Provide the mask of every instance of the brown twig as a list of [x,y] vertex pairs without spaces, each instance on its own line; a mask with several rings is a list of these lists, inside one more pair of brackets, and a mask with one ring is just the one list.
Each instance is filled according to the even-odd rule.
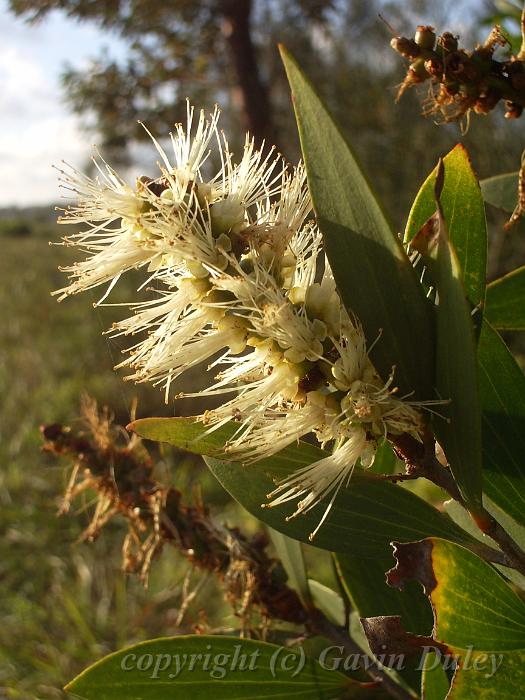
[[457,501],[467,510],[482,533],[492,538],[499,546],[504,554],[504,558],[499,557],[497,551],[482,544],[472,548],[481,556],[490,561],[510,567],[525,575],[525,553],[490,513],[483,507],[479,508],[475,513],[471,512],[464,500],[449,469],[441,464],[436,457],[434,448],[435,442],[427,436],[423,444],[408,435],[389,437],[399,457],[405,462],[407,472],[403,475],[394,475],[391,480],[409,480],[421,477],[425,478],[441,488],[452,498]]
[[504,229],[507,230],[513,226],[518,221],[519,221],[525,211],[525,149],[522,153],[520,167],[518,174],[518,188],[517,192],[518,198],[516,206],[509,219],[504,225]]

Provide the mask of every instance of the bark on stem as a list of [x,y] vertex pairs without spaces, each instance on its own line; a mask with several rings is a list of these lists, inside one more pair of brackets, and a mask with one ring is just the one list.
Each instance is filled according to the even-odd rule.
[[267,87],[264,83],[260,73],[256,52],[251,36],[250,19],[252,7],[252,0],[226,0],[222,5],[223,20],[222,31],[227,43],[235,76],[235,85],[232,89],[234,102],[241,112],[244,128],[249,131],[259,146],[265,140],[272,140],[273,133],[271,117],[271,110]]

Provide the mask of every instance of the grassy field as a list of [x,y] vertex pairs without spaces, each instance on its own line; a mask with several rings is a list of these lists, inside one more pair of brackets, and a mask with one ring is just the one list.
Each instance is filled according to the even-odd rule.
[[[71,422],[79,417],[79,398],[85,390],[103,404],[109,402],[119,422],[127,424],[133,396],[138,396],[138,416],[173,412],[173,407],[164,407],[159,390],[127,384],[111,369],[119,357],[119,347],[101,335],[112,319],[107,309],[93,310],[94,296],[87,294],[59,304],[49,293],[64,284],[65,278],[55,267],[69,258],[67,249],[47,245],[50,236],[58,240],[57,227],[40,222],[37,233],[10,229],[0,233],[0,304],[4,314],[0,330],[0,580],[0,696],[49,699],[63,697],[60,688],[82,668],[109,652],[134,641],[177,632],[175,621],[181,601],[181,588],[188,566],[173,549],[166,549],[153,568],[149,589],[145,592],[136,578],[124,576],[120,569],[125,524],[112,523],[94,544],[74,544],[89,520],[89,496],[70,516],[56,517],[68,472],[68,466],[41,452],[40,423]],[[199,482],[219,518],[254,529],[256,523],[243,515],[200,463],[167,453],[164,480],[173,480],[191,501],[192,484]],[[213,580],[208,582],[182,624],[187,632],[201,617],[200,608],[207,609],[210,625],[236,626]]]

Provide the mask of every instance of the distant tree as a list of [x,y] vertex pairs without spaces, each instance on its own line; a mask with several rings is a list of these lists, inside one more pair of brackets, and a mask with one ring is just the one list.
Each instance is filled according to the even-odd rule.
[[161,131],[181,116],[186,95],[197,103],[230,100],[244,129],[249,130],[259,142],[275,136],[270,94],[273,77],[261,64],[258,44],[276,23],[301,37],[302,44],[308,44],[314,26],[324,26],[333,0],[291,0],[285,3],[248,0],[180,0],[174,3],[152,2],[148,0],[12,0],[10,6],[15,13],[36,22],[56,8],[77,19],[92,21],[124,38],[129,46],[129,54],[123,63],[103,54],[93,61],[87,73],[69,68],[63,77],[69,101],[77,112],[91,114],[102,137],[104,147],[122,153],[131,140],[144,137],[136,123],[138,117]]
[[[472,19],[461,43],[473,46],[483,33],[476,17],[484,7],[476,8],[470,0],[435,2],[428,0],[179,0],[170,4],[148,0],[10,0],[11,11],[35,23],[56,9],[75,19],[95,23],[125,40],[129,49],[122,60],[103,52],[85,69],[68,68],[63,77],[66,95],[73,109],[82,116],[89,130],[98,132],[97,143],[110,162],[124,161],[130,145],[148,137],[136,121],[142,120],[158,135],[166,134],[173,123],[184,118],[186,96],[198,107],[219,104],[224,112],[221,122],[229,134],[237,134],[240,142],[244,130],[249,130],[259,143],[264,139],[276,144],[286,157],[297,159],[299,152],[288,87],[276,46],[281,41],[294,54],[316,84],[346,132],[360,136],[352,141],[399,228],[420,179],[461,136],[458,126],[436,128],[432,120],[419,118],[417,95],[408,95],[395,105],[394,98],[406,68],[389,46],[390,30],[379,14],[400,34],[410,32],[423,20],[441,30],[457,31],[453,18],[463,8]],[[495,115],[473,124],[465,141],[481,174],[516,168],[509,154],[515,152],[516,129],[494,129],[500,117]]]

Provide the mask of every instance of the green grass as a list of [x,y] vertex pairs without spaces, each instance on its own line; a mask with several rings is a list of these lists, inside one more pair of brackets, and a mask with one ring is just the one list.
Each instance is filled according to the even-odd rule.
[[[109,309],[92,309],[96,296],[88,293],[58,304],[49,292],[65,284],[65,277],[55,268],[70,259],[66,249],[47,245],[47,235],[10,236],[0,234],[0,305],[3,317],[0,327],[0,579],[3,591],[0,600],[0,693],[15,698],[60,698],[62,686],[84,667],[109,652],[130,643],[155,636],[176,633],[174,622],[181,599],[181,585],[189,565],[169,547],[155,563],[147,592],[135,578],[126,578],[120,570],[122,541],[126,531],[125,524],[112,523],[95,544],[74,544],[89,520],[89,497],[70,515],[58,518],[56,514],[67,477],[67,467],[41,452],[39,424],[53,422],[72,423],[79,415],[79,398],[85,390],[104,404],[109,402],[119,422],[126,424],[130,420],[129,407],[137,395],[139,416],[173,413],[173,405],[167,408],[158,389],[128,385],[112,369],[121,354],[118,346],[101,335],[113,319]],[[192,486],[198,481],[217,509],[218,520],[239,521],[239,511],[203,467],[178,455],[165,454],[166,478],[173,480],[191,502]],[[207,609],[210,624],[235,625],[216,583],[211,579],[186,617],[184,631],[191,631],[193,622],[200,622],[200,607]],[[125,299],[126,288],[116,296]]]

